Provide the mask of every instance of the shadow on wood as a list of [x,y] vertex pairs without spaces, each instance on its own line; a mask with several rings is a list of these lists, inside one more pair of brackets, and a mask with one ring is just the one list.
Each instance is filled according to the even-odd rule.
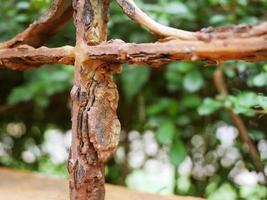
[[[66,200],[69,198],[68,183],[66,180],[55,178],[49,178],[43,175],[28,172],[18,171],[13,171],[6,169],[0,169],[0,199],[3,200]],[[131,190],[118,186],[107,185],[106,186],[106,199],[109,200],[203,200],[203,199],[191,197],[167,196],[162,196],[138,192]]]

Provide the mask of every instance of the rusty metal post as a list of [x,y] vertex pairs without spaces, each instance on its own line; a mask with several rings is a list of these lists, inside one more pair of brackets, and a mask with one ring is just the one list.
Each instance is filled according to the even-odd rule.
[[74,84],[71,93],[73,103],[72,114],[72,143],[68,165],[70,176],[70,200],[104,200],[105,194],[105,190],[104,185],[105,181],[104,174],[104,164],[115,150],[119,140],[120,128],[120,123],[117,117],[116,113],[118,102],[118,93],[117,88],[112,79],[112,73],[114,66],[99,60],[88,60],[85,55],[84,47],[87,45],[96,45],[106,40],[107,36],[107,28],[109,0],[78,0],[73,2],[74,13],[76,29],[75,65],[74,74]]

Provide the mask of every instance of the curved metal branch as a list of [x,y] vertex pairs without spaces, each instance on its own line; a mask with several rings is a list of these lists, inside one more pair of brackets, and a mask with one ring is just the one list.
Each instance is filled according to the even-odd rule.
[[73,10],[71,4],[72,0],[54,0],[52,4],[45,14],[32,24],[24,31],[13,38],[3,43],[0,43],[0,49],[7,48],[17,47],[17,46],[25,44],[35,47],[39,47],[41,46],[48,40],[53,36],[69,21],[72,16]]
[[137,22],[146,28],[151,32],[157,35],[165,37],[173,36],[179,39],[186,40],[196,40],[196,36],[194,32],[191,32],[177,29],[162,25],[155,21],[146,14],[137,6],[133,0],[116,0],[117,2],[123,10],[123,11],[128,17]]

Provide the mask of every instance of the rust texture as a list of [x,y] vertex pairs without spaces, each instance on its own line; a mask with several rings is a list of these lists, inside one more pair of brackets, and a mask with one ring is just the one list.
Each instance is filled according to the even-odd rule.
[[135,6],[128,1],[126,0],[117,0],[118,4],[120,5],[123,10],[123,11],[126,15],[132,19],[134,19],[135,15],[136,15],[136,11]]
[[[156,67],[169,62],[176,61],[204,61],[213,62],[233,60],[256,61],[260,61],[267,60],[267,22],[254,26],[235,26],[215,28],[207,28],[195,33],[197,40],[180,40],[174,37],[170,37],[162,39],[155,43],[146,43],[142,44],[126,43],[120,40],[114,40],[105,42],[107,35],[104,25],[107,21],[107,13],[103,19],[103,23],[96,23],[91,16],[97,11],[92,12],[88,6],[91,5],[87,2],[85,6],[87,11],[84,10],[81,16],[81,24],[77,25],[77,42],[78,46],[72,47],[73,51],[66,51],[65,47],[50,49],[44,47],[36,49],[29,46],[21,45],[15,48],[8,48],[0,49],[0,67],[6,67],[18,70],[23,70],[43,64],[61,63],[62,64],[74,64],[75,58],[74,52],[80,60],[101,60],[106,62],[115,63],[146,64]],[[99,26],[102,27],[102,34],[99,35]],[[51,60],[47,57],[51,55]],[[89,44],[96,46],[87,46]],[[62,52],[61,56],[58,55]]]
[[22,45],[16,48],[0,49],[0,67],[7,67],[14,70],[24,70],[38,67],[43,64],[55,64],[57,63],[62,64],[66,64],[70,65],[74,63],[75,58],[74,56],[73,47],[68,46],[57,48],[53,48],[41,47],[36,49],[32,47],[26,45]]
[[[77,40],[80,45],[76,47],[63,47],[50,49],[43,47],[35,49],[29,46],[22,45],[15,48],[0,49],[0,66],[19,70],[23,70],[43,64],[61,63],[62,64],[74,64],[75,56],[84,61],[97,60],[101,60],[104,62],[116,63],[147,64],[153,67],[157,67],[169,62],[176,61],[201,61],[216,62],[232,60],[257,61],[262,61],[267,60],[267,22],[256,26],[237,26],[217,28],[207,28],[197,32],[198,40],[191,41],[187,40],[182,41],[172,37],[162,39],[155,43],[146,43],[142,44],[126,43],[118,39],[100,43],[106,39],[106,33],[102,35],[102,39],[98,39],[98,45],[92,46],[86,45],[99,33],[95,31],[93,37],[88,34],[89,27],[85,23],[84,32],[79,38],[82,38],[81,41]],[[86,21],[83,18],[83,22],[87,22],[92,17],[85,14]],[[89,35],[90,40],[85,42],[85,35]],[[97,44],[97,41],[90,44]],[[91,29],[96,29],[91,27]]]
[[116,113],[119,97],[117,87],[112,79],[112,71],[120,67],[98,60],[90,60],[86,59],[83,47],[88,45],[89,48],[106,40],[107,36],[107,31],[108,11],[109,1],[87,0],[78,0],[73,3],[75,16],[74,17],[77,30],[76,39],[77,43],[75,49],[76,56],[74,70],[74,84],[71,93],[73,103],[72,114],[72,143],[68,167],[70,175],[70,200],[104,200],[105,194],[105,188],[104,165],[115,150],[119,141],[120,129],[120,124]]
[[174,61],[208,61],[212,62],[233,60],[256,61],[260,61],[267,60],[267,35],[264,37],[260,37],[256,36],[249,39],[243,38],[215,39],[207,42],[199,40],[197,41],[189,41],[171,40],[154,43],[140,44],[131,44],[116,40],[108,43],[103,43],[100,45],[90,48],[87,47],[87,56],[91,59],[100,59],[112,62],[136,64],[146,64],[154,66],[160,66],[163,64]]

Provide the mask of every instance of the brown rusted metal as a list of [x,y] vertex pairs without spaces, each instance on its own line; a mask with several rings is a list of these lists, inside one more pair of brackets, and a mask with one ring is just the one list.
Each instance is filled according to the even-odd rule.
[[119,141],[120,129],[120,123],[117,117],[116,113],[119,95],[115,84],[112,79],[112,72],[114,68],[112,64],[104,62],[100,60],[89,60],[85,58],[84,45],[90,47],[106,40],[107,36],[107,28],[109,0],[98,1],[94,0],[78,0],[73,3],[75,14],[75,22],[77,30],[76,38],[74,76],[74,84],[71,93],[73,103],[72,116],[72,143],[68,167],[71,178],[70,181],[70,200],[104,200],[105,194],[105,190],[104,185],[105,181],[104,172],[104,165],[115,150]]
[[83,46],[82,49],[76,50],[72,47],[48,48],[44,47],[36,49],[28,47],[22,46],[15,48],[0,50],[0,67],[5,67],[17,70],[25,70],[30,68],[37,67],[43,64],[51,64],[55,63],[64,64],[74,64],[75,58],[75,52],[79,51],[83,60],[101,60],[104,62],[116,63],[145,64],[149,65],[153,67],[157,67],[172,61],[206,61],[211,62],[235,60],[241,60],[250,62],[255,61],[262,61],[267,60],[267,41],[265,37],[252,37],[248,39],[244,38],[223,39],[218,39],[206,42],[204,41],[183,41],[175,40],[163,41],[155,43],[138,44],[128,43],[118,40],[109,41],[96,46]]
[[[43,64],[61,63],[62,64],[74,64],[75,54],[79,56],[83,60],[101,60],[104,62],[116,63],[147,64],[156,67],[168,62],[177,61],[194,61],[198,60],[212,62],[233,60],[256,61],[260,61],[267,60],[267,22],[256,26],[238,26],[215,28],[206,28],[196,33],[198,40],[181,40],[171,37],[162,39],[155,43],[146,43],[142,44],[126,43],[120,40],[115,40],[99,43],[105,40],[104,37],[97,42],[93,42],[94,38],[97,34],[89,34],[88,31],[82,35],[88,35],[88,42],[79,41],[76,43],[83,44],[76,47],[65,47],[50,49],[44,47],[36,49],[29,46],[22,45],[15,48],[10,48],[0,49],[0,65],[14,69],[23,70]],[[93,44],[96,46],[87,46],[87,42]],[[86,17],[86,18],[85,22],[91,17]],[[91,26],[87,27],[89,31]],[[80,30],[78,34],[83,33]]]
[[32,47],[25,45],[21,45],[21,46],[14,48],[0,49],[0,67],[6,67],[15,70],[24,70],[38,67],[43,64],[69,64],[69,65],[73,64],[75,60],[74,49],[74,48],[70,46],[66,46],[58,48],[53,48],[41,47],[36,49]]

